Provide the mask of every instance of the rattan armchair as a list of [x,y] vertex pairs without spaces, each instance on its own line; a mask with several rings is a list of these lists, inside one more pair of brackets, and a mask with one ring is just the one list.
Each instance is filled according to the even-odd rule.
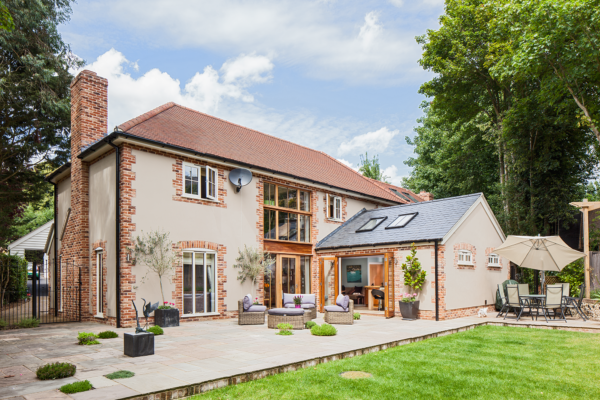
[[328,311],[326,308],[324,311],[324,322],[331,324],[348,324],[352,325],[354,322],[354,301],[349,299],[348,311]]
[[261,311],[257,312],[255,311],[244,311],[243,300],[238,300],[238,325],[263,325],[265,322],[265,317],[266,311]]

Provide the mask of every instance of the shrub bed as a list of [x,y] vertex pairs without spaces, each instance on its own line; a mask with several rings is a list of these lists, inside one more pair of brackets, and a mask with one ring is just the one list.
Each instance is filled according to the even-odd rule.
[[115,379],[120,379],[134,377],[135,373],[130,371],[124,370],[121,370],[105,375],[105,377],[112,380]]
[[26,318],[21,320],[15,325],[21,328],[31,328],[38,327],[40,322],[37,318]]
[[317,325],[317,323],[313,321],[307,321],[305,325],[307,329],[311,329],[313,327]]
[[38,368],[36,371],[36,376],[41,380],[48,380],[59,379],[69,377],[74,375],[76,371],[76,366],[72,364],[68,363],[61,363],[57,362],[55,363],[47,364]]
[[277,325],[277,329],[281,330],[275,334],[279,335],[292,335],[293,333],[292,331],[293,327],[291,324],[287,323],[280,323]]
[[90,345],[99,344],[101,343],[97,340],[98,336],[97,335],[93,333],[83,332],[79,332],[78,337],[78,341],[80,345]]
[[311,334],[317,336],[333,336],[337,334],[337,330],[334,326],[325,323],[321,325],[322,326],[317,325],[311,328]]
[[155,335],[160,335],[164,334],[164,330],[159,326],[151,326],[153,327],[149,327],[147,331],[152,333]]
[[102,331],[104,332],[100,332],[97,336],[98,338],[103,339],[117,338],[118,336],[118,334],[116,332],[112,331]]

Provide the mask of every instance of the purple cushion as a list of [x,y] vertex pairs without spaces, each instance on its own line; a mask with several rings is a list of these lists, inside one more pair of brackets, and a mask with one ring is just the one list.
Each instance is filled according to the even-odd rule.
[[316,295],[314,294],[303,294],[302,300],[302,304],[316,304]]
[[265,312],[266,310],[266,306],[254,305],[252,305],[245,311],[250,312]]
[[336,305],[341,307],[345,310],[343,311],[348,311],[349,300],[349,296],[347,296],[340,294],[336,299]]
[[294,303],[294,297],[298,295],[294,294],[284,293],[283,296],[283,303],[284,305],[291,304],[293,305]]
[[248,311],[253,302],[252,300],[252,296],[249,294],[245,296],[243,300],[243,307],[244,311]]
[[336,305],[328,305],[330,306],[325,306],[324,309],[329,312],[346,312],[349,311],[345,309],[340,306]]

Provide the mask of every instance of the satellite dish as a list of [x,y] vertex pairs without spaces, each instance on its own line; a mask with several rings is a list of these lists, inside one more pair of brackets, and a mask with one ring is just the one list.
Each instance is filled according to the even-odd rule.
[[251,171],[247,169],[241,168],[230,171],[229,175],[229,179],[232,184],[236,186],[236,193],[239,193],[242,187],[248,184],[252,181],[253,176]]

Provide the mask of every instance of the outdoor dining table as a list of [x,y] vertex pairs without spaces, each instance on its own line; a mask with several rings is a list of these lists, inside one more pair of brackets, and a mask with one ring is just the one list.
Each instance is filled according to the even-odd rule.
[[546,295],[542,294],[529,294],[527,295],[520,295],[520,298],[524,298],[528,300],[530,305],[530,311],[534,306],[536,309],[536,321],[539,315],[539,307],[542,303],[543,301],[546,297]]

